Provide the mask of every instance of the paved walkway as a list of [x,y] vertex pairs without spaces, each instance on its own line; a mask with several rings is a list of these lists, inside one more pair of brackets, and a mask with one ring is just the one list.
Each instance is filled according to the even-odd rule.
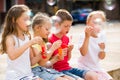
[[[108,71],[115,69],[116,69],[120,68],[120,61],[119,63],[120,59],[120,24],[119,22],[116,22],[108,24],[105,29],[107,33],[107,40],[108,38],[107,43],[107,48],[108,50],[107,55],[105,59],[101,61],[102,67],[106,69]],[[85,26],[84,28],[85,25],[83,24],[81,25],[77,25],[73,26],[70,32],[70,35],[74,36],[73,37],[73,39],[72,40],[75,45],[72,53],[73,55],[71,60],[70,61],[71,65],[76,67],[77,62],[77,58],[81,55],[79,55],[79,50],[78,52],[77,46],[79,38],[80,33],[84,30]],[[0,80],[4,80],[6,67],[7,63],[6,65],[6,55],[0,55]]]

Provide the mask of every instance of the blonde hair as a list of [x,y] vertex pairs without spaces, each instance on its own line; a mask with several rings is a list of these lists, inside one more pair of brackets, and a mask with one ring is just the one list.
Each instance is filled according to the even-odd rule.
[[92,11],[88,16],[86,22],[87,24],[89,22],[91,17],[97,14],[100,14],[102,17],[103,21],[106,21],[106,16],[104,12],[100,10],[96,11]]
[[33,18],[32,21],[32,28],[35,29],[33,28],[37,25],[39,25],[41,28],[42,26],[43,25],[47,22],[51,22],[51,20],[49,16],[47,14],[38,12]]
[[[37,24],[40,28],[41,27],[45,24],[46,24],[46,22],[52,23],[50,18],[47,14],[38,12],[33,18],[32,21],[32,26],[33,32],[35,32],[35,28]],[[46,43],[48,40],[49,39],[43,38],[43,39]]]

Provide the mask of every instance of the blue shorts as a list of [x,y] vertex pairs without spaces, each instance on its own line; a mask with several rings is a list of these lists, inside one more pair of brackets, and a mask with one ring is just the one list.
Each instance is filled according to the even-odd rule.
[[36,80],[40,77],[36,76],[26,76],[20,79],[18,80]]
[[35,76],[38,76],[44,80],[56,80],[56,78],[61,77],[66,75],[61,72],[59,72],[53,69],[48,69],[44,67],[36,66],[38,67],[32,68],[32,72],[33,72]]
[[70,70],[66,70],[62,71],[63,73],[76,79],[80,78],[78,77],[85,78],[85,74],[89,71],[87,70],[83,70],[76,68],[71,68]]

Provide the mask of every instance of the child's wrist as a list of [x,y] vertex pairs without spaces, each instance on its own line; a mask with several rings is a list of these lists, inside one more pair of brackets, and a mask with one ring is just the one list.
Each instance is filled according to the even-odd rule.
[[52,46],[49,50],[53,53],[56,49],[53,47]]
[[32,46],[33,45],[31,41],[29,43],[28,41],[28,46]]
[[105,52],[104,49],[100,49],[100,52]]

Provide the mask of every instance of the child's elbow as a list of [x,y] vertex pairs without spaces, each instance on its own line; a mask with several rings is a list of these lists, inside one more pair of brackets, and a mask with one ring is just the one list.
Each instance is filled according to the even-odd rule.
[[80,48],[79,50],[82,56],[84,56],[88,53]]

